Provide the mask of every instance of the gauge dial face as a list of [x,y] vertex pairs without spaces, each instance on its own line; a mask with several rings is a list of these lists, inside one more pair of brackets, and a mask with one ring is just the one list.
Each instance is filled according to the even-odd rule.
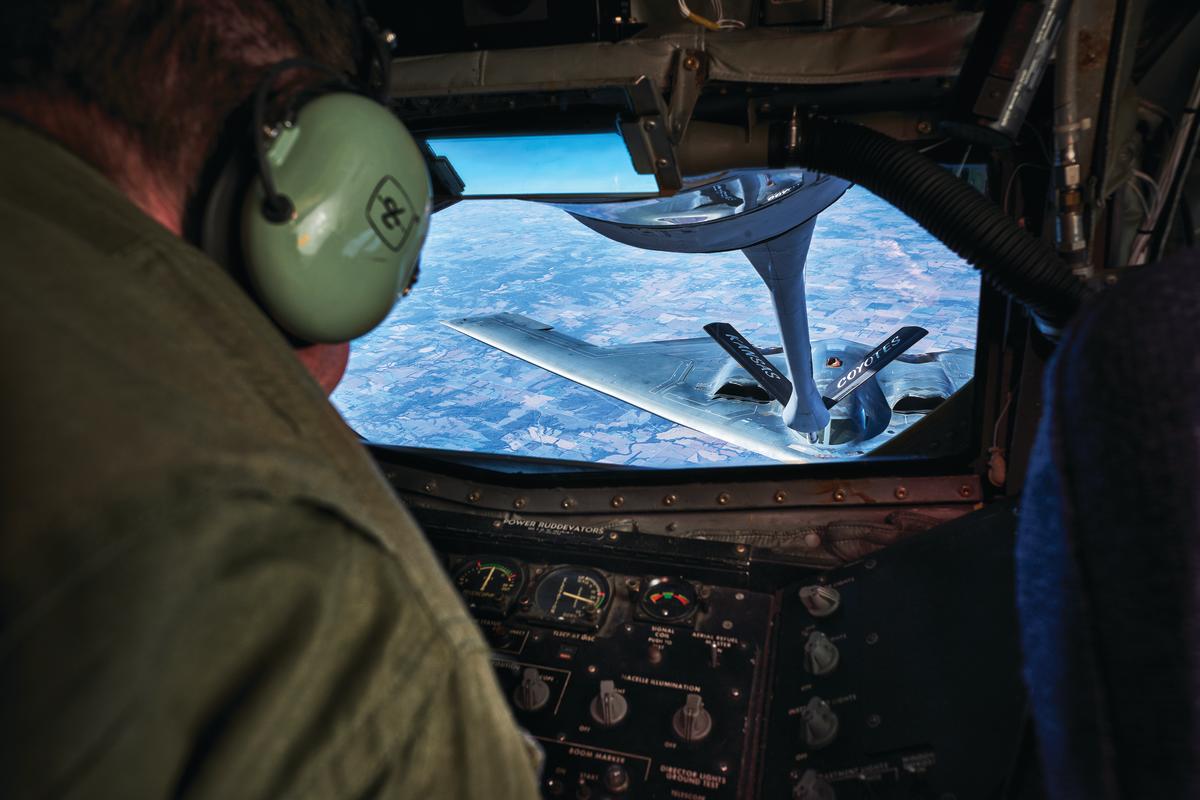
[[661,577],[650,580],[640,600],[640,607],[645,614],[654,619],[669,622],[679,622],[690,618],[698,606],[698,597],[694,586],[687,581],[666,577]]
[[470,607],[489,614],[506,614],[524,585],[524,575],[519,563],[511,559],[486,556],[469,558],[455,573],[454,580],[464,598]]
[[571,623],[597,624],[607,606],[610,594],[609,581],[600,571],[588,568],[562,567],[551,571],[539,582],[534,599],[538,610],[549,619]]

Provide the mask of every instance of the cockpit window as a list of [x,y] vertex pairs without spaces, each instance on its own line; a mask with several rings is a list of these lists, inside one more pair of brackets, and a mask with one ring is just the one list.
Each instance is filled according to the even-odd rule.
[[[710,185],[660,201],[631,200],[626,204],[556,205],[514,200],[465,200],[433,216],[417,286],[377,329],[353,343],[349,370],[332,399],[350,425],[367,439],[386,444],[649,467],[724,466],[861,458],[921,422],[973,376],[979,275],[903,214],[866,191],[811,172],[781,171],[775,174],[717,176]],[[821,212],[806,222],[802,210],[819,206]]]

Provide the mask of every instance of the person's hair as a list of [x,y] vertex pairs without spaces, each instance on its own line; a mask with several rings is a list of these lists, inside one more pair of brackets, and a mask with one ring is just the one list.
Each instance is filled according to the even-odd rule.
[[0,0],[0,97],[19,98],[5,105],[20,117],[33,104],[76,103],[87,112],[80,117],[112,121],[117,133],[105,140],[102,132],[83,130],[56,133],[62,142],[105,172],[119,169],[128,153],[106,152],[134,144],[149,168],[189,183],[195,181],[226,120],[253,92],[267,65],[300,54],[349,72],[354,69],[355,20],[351,3],[333,0]]

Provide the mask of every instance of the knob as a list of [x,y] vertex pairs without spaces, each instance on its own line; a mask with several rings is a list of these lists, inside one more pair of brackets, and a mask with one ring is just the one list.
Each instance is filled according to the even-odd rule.
[[819,777],[814,770],[810,769],[804,772],[793,788],[793,800],[836,800],[836,795],[832,786],[827,782]]
[[606,727],[611,727],[620,723],[625,717],[628,711],[628,705],[623,696],[615,690],[615,686],[613,680],[603,680],[600,684],[600,693],[590,702],[590,715],[597,723]]
[[537,711],[546,705],[550,695],[550,688],[535,668],[529,667],[524,670],[521,682],[513,692],[514,702],[518,709],[525,711]]
[[840,605],[840,594],[835,588],[825,585],[815,584],[802,587],[799,591],[799,599],[812,616],[820,618],[828,616],[836,611]]
[[824,700],[819,697],[813,697],[801,711],[800,715],[803,726],[802,734],[806,747],[811,750],[815,750],[825,747],[834,740],[838,731],[838,717]]
[[838,648],[830,640],[826,635],[818,631],[814,631],[809,635],[804,648],[804,664],[807,671],[816,676],[825,675],[834,671],[838,665],[840,656]]
[[672,724],[675,734],[683,741],[693,743],[703,740],[712,730],[712,718],[708,711],[704,708],[701,696],[697,694],[688,694],[685,705],[676,711],[672,720]]
[[512,629],[504,625],[497,625],[485,631],[490,644],[496,649],[508,649],[512,647],[516,640],[516,634]]
[[622,766],[618,764],[613,764],[608,767],[605,772],[603,778],[605,788],[610,792],[616,794],[624,793],[630,787],[630,780],[627,770]]

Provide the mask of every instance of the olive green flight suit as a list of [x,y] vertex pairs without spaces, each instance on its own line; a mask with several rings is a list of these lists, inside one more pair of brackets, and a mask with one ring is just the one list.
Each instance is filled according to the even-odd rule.
[[537,791],[527,747],[497,687],[484,642],[421,534],[369,457],[269,322],[221,268],[145,216],[97,172],[46,138],[13,123],[0,121],[0,593],[0,797],[210,798],[532,798]]

